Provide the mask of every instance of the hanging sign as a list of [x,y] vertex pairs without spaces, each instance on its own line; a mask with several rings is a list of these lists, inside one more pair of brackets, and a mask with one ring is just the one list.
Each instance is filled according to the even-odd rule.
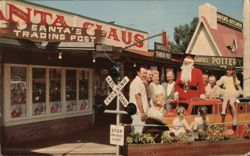
[[167,59],[171,59],[171,54],[166,46],[166,45],[158,43],[155,42],[155,57]]

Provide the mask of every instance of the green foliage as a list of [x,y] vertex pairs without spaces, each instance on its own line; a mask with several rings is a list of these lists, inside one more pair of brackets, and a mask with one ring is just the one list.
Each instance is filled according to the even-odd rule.
[[194,142],[194,140],[192,134],[193,133],[188,133],[190,132],[186,133],[179,133],[176,137],[177,143],[190,143]]
[[127,138],[127,144],[151,144],[155,143],[154,141],[154,137],[151,136],[151,134],[144,134],[136,133],[132,133],[128,135]]
[[186,50],[192,37],[197,25],[199,21],[200,20],[196,17],[192,19],[194,20],[190,23],[190,25],[187,24],[178,26],[179,27],[175,27],[174,38],[176,44],[172,43],[171,44],[171,52],[174,53],[185,53]]
[[[200,130],[196,133],[198,136],[198,140],[205,141],[213,142],[222,140],[235,139],[233,133],[234,135],[234,131],[231,129],[227,129],[225,125],[221,124],[223,125],[212,125],[208,127],[208,128],[204,130]],[[164,131],[161,136],[161,139],[160,143],[190,143],[194,142],[194,133],[189,132],[185,133],[180,133],[177,135],[176,135],[173,133],[169,133],[169,131]],[[157,136],[154,137],[150,134],[143,134],[136,133],[132,134],[129,134],[127,137],[127,144],[148,144],[146,143],[152,144],[156,142],[155,139],[156,141]],[[248,134],[250,134],[250,125],[248,125],[247,130]]]
[[198,132],[198,140],[202,140],[200,141],[205,140],[206,140],[207,136],[208,136],[206,131],[202,130],[198,130],[197,134]]
[[247,134],[250,136],[250,124],[247,124],[246,129]]
[[246,124],[244,127],[242,134],[243,133],[242,135],[246,138],[250,138],[250,124]]
[[[180,133],[176,136],[172,133],[173,134],[168,134],[170,133],[166,131],[162,133],[161,139],[161,143],[190,143],[194,142],[193,138],[191,133]],[[131,134],[128,136],[127,137],[127,144],[140,144],[151,143],[155,143],[154,139],[156,139],[150,135],[152,134],[144,134],[134,133],[136,134]]]
[[234,139],[233,134],[234,133],[233,130],[229,129],[227,129],[225,125],[211,125],[207,130],[205,136],[206,134],[206,136],[205,140],[213,142],[216,141],[230,139]]
[[177,135],[176,136],[172,133],[169,134],[169,132],[164,132],[162,135],[162,143],[176,143],[174,142],[179,143],[190,143],[194,142],[193,136],[192,133],[180,133]]
[[163,133],[161,139],[161,143],[171,143],[176,142],[176,138],[172,135],[172,136],[166,131],[164,132]]

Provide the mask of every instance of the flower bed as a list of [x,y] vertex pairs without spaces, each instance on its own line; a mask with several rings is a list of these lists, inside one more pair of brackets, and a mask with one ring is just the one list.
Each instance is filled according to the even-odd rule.
[[124,155],[147,156],[156,155],[154,156],[179,155],[208,155],[231,154],[245,154],[250,152],[250,147],[249,130],[250,126],[246,125],[243,133],[245,133],[246,139],[238,138],[235,135],[233,129],[228,129],[223,125],[212,125],[207,128],[203,131],[198,131],[194,133],[179,133],[178,135],[174,135],[166,131],[161,132],[159,131],[155,131],[150,134],[141,134],[137,133],[128,135],[126,140],[127,144],[123,149]]

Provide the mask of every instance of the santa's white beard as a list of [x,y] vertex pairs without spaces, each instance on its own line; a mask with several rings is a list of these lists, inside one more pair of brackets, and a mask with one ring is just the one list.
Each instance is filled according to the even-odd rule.
[[181,67],[182,71],[180,79],[181,81],[186,82],[191,81],[192,76],[191,75],[193,67],[193,63],[186,65],[183,64]]

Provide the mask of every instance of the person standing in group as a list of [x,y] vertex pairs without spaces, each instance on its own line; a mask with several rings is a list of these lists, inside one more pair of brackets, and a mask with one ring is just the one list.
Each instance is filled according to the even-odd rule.
[[148,86],[152,81],[153,74],[151,69],[147,69],[147,74],[145,83],[146,82]]
[[172,70],[168,70],[166,73],[166,83],[165,81],[162,85],[164,89],[166,102],[166,106],[165,107],[166,111],[170,110],[171,109],[171,105],[174,100],[174,94],[175,94],[174,90],[174,86],[175,82],[174,80],[175,76],[173,71]]
[[192,57],[190,56],[185,57],[185,58],[181,67],[181,71],[178,74],[175,83],[174,88],[178,95],[178,98],[181,99],[191,99],[196,98],[205,99],[205,87],[204,82],[203,75],[200,69],[194,67],[194,61]]
[[207,72],[203,72],[203,76],[204,84],[206,87],[208,83],[208,80],[209,76]]
[[209,76],[208,81],[208,83],[206,87],[205,88],[205,92],[207,99],[215,99],[220,97],[222,93],[222,89],[218,86],[216,84],[216,77],[212,75],[213,76]]
[[149,85],[152,81],[153,74],[151,69],[147,69],[147,75],[145,80],[144,81],[144,82],[146,89],[148,100],[149,102]]
[[236,74],[234,73],[234,69],[232,66],[228,66],[226,69],[226,75],[222,76],[216,83],[217,86],[221,86],[224,88],[222,110],[221,114],[222,116],[226,115],[226,108],[229,101],[229,103],[232,109],[233,117],[233,126],[236,126],[237,124],[237,112],[235,104],[236,100],[236,99],[239,95],[238,89],[239,91],[240,87],[240,82],[237,78]]
[[165,95],[163,86],[160,83],[159,74],[160,73],[156,70],[151,71],[153,72],[153,75],[152,80],[154,80],[150,83],[149,88],[149,97],[150,101],[149,99],[150,102],[149,103],[151,107],[153,104],[152,99],[153,101],[154,96],[158,94],[162,94]]
[[147,95],[144,82],[145,82],[146,77],[147,73],[146,68],[141,66],[141,67],[138,68],[137,75],[131,83],[129,89],[129,102],[131,102],[135,104],[137,108],[137,112],[136,114],[131,116],[132,120],[132,133],[142,133],[143,127],[144,123],[145,125],[146,115],[149,107],[148,102]]

